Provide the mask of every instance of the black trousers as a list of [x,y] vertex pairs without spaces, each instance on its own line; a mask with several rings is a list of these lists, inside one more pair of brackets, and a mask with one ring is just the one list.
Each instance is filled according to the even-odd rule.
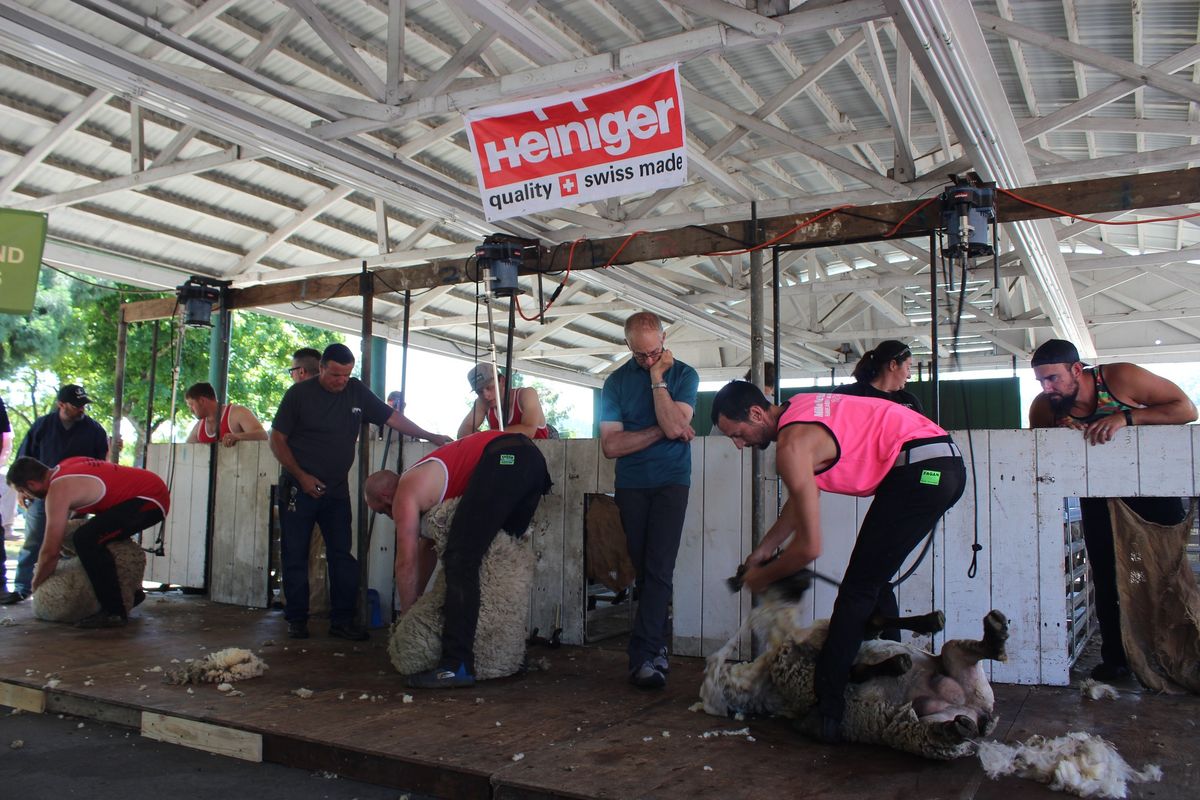
[[[829,634],[817,662],[815,683],[821,714],[840,722],[844,711],[844,693],[852,663],[864,638],[866,624],[875,610],[897,607],[889,582],[908,555],[933,528],[937,521],[962,495],[965,485],[965,466],[960,456],[931,459],[891,470],[877,488],[873,501],[864,518],[835,602],[829,625]],[[937,483],[932,483],[931,472],[939,473]]]
[[473,649],[480,604],[480,568],[484,556],[501,528],[516,538],[524,534],[543,496],[550,490],[552,484],[543,455],[528,438],[519,434],[501,436],[488,444],[465,489],[451,524],[442,558],[446,587],[443,616],[442,656],[440,666],[454,670],[465,663],[468,672],[475,674]]
[[[1086,550],[1093,577],[1096,611],[1101,637],[1101,658],[1104,663],[1116,667],[1128,666],[1122,640],[1119,601],[1116,576],[1115,545],[1107,498],[1080,498],[1081,518]],[[1178,497],[1131,497],[1122,499],[1137,515],[1149,522],[1167,525],[1177,524],[1185,518],[1188,506]]]
[[636,571],[636,584],[638,591],[638,605],[628,647],[629,669],[634,671],[644,662],[655,657],[667,643],[669,612],[673,590],[673,576],[689,495],[689,487],[675,484],[656,488],[636,489],[616,489],[615,496],[626,538],[629,554]]
[[124,617],[128,614],[123,601],[118,575],[113,557],[106,545],[111,542],[129,537],[162,521],[164,517],[161,509],[155,503],[139,498],[133,498],[96,514],[74,532],[75,551],[90,581],[104,613]]

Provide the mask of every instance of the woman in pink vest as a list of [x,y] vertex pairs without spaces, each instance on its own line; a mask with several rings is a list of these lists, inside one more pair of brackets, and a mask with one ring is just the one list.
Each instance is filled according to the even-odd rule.
[[[827,641],[817,662],[816,683],[818,706],[801,727],[826,742],[839,742],[846,684],[868,620],[877,612],[894,618],[899,613],[890,581],[908,556],[963,493],[966,472],[959,450],[946,431],[915,411],[887,400],[825,393],[796,395],[781,405],[771,405],[755,385],[737,380],[723,387],[714,399],[712,422],[741,449],[745,444],[764,448],[775,442],[777,470],[790,494],[781,514],[745,562],[744,585],[755,593],[811,564],[821,553],[819,491],[874,498],[862,524],[831,615]],[[789,536],[794,538],[780,551]]]

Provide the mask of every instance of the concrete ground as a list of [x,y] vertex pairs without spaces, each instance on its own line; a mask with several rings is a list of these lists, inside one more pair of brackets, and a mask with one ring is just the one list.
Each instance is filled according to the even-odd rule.
[[252,763],[146,739],[129,729],[56,714],[3,714],[0,718],[0,796],[7,798],[41,798],[103,800],[161,797],[186,798],[253,798],[259,800],[376,800],[426,800],[422,796],[345,779],[330,773],[305,771],[272,764]]

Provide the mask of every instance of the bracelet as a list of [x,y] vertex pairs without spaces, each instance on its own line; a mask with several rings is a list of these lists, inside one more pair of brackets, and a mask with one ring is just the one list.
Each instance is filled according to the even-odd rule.
[[1135,423],[1133,419],[1131,409],[1124,409],[1123,412],[1125,420],[1127,426],[1135,426]]
[[667,383],[661,381],[656,383],[651,383],[650,388],[652,389],[656,389],[660,388],[667,389],[668,387]]

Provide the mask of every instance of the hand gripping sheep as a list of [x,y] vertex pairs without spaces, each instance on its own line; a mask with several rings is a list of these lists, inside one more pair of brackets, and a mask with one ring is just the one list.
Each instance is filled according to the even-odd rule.
[[[42,583],[32,597],[32,610],[35,617],[43,621],[74,623],[99,611],[100,607],[90,580],[78,558],[63,558],[59,563],[54,573]],[[140,592],[147,556],[138,543],[130,539],[120,539],[107,545],[116,565],[126,611],[130,611],[145,596]],[[69,523],[63,546],[65,554],[73,553],[73,532],[84,523],[79,520]]]
[[[947,641],[938,655],[888,640],[866,640],[860,648],[846,692],[846,708],[840,731],[843,740],[879,744],[934,759],[951,759],[975,753],[978,738],[992,732],[996,723],[993,693],[979,662],[986,659],[1006,661],[1007,619],[997,610],[984,617],[982,639]],[[805,628],[798,623],[799,599],[794,589],[789,599],[774,586],[740,631],[718,652],[709,657],[700,695],[706,712],[721,716],[733,714],[775,715],[801,719],[816,705],[814,682],[816,660],[827,634],[827,620]],[[752,662],[729,664],[726,659],[747,626],[756,625],[764,639],[764,652]],[[924,633],[940,632],[945,622],[940,611],[918,617],[872,620],[872,628],[899,627]]]

